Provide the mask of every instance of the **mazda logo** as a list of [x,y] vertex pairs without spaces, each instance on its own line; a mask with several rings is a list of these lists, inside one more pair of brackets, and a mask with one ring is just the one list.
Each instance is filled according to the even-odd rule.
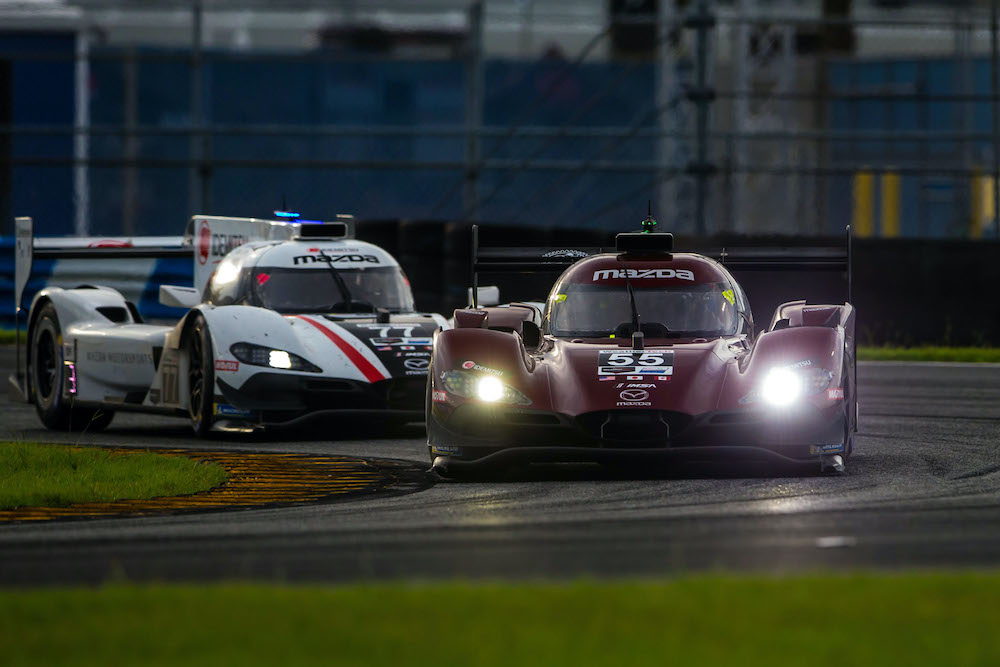
[[621,400],[626,401],[645,401],[649,396],[649,392],[642,390],[625,390],[620,393]]
[[413,358],[404,360],[404,365],[407,369],[414,370],[427,370],[429,366],[429,360],[424,358]]

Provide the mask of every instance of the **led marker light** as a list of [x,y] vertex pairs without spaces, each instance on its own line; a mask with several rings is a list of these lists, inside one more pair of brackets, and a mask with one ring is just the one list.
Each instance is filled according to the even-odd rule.
[[269,353],[269,365],[274,368],[289,369],[293,366],[288,352],[281,350],[271,350]]

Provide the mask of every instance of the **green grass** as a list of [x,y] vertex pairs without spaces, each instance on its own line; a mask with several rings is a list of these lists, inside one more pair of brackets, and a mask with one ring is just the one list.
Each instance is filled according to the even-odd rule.
[[226,471],[219,465],[201,463],[183,456],[167,456],[138,450],[134,453],[120,454],[99,448],[8,442],[0,444],[0,510],[31,506],[63,506],[78,502],[138,499],[188,494],[213,488],[227,479]]
[[[12,345],[16,343],[16,330],[0,329],[0,345],[8,344]],[[25,334],[22,329],[21,336],[23,342],[25,339]]]
[[859,360],[900,361],[976,362],[1000,362],[1000,348],[984,347],[967,347],[925,346],[906,348],[902,347],[878,346],[859,346],[858,353]]
[[247,585],[169,586],[114,585],[99,589],[0,591],[0,643],[4,665],[241,665],[434,666],[612,665],[635,666],[741,665],[747,667],[877,665],[1000,665],[1000,575],[967,573],[851,576],[763,577],[701,576],[662,581],[555,584],[485,584],[451,583],[323,587]]

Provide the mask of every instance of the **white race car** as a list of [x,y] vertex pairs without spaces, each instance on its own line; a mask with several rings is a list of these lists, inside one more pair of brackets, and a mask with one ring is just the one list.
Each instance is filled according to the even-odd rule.
[[331,414],[378,415],[380,420],[422,421],[433,331],[450,326],[441,315],[416,313],[410,286],[396,260],[379,247],[353,239],[353,221],[317,223],[197,216],[191,219],[182,249],[110,248],[34,251],[30,218],[18,219],[17,272],[18,306],[33,256],[83,258],[162,257],[164,252],[189,254],[194,264],[194,287],[159,286],[160,303],[190,309],[177,323],[144,324],[136,307],[113,288],[87,285],[74,288],[47,287],[34,296],[27,319],[26,354],[20,352],[17,371],[11,382],[24,401],[33,402],[41,420],[48,428],[97,430],[107,426],[118,409],[188,417],[198,436],[214,431],[246,431],[272,425],[286,425]]

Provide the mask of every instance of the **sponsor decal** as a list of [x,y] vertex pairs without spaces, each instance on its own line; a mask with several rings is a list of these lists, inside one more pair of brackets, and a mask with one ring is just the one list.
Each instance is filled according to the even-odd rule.
[[503,371],[479,365],[473,361],[469,360],[461,364],[461,368],[468,370],[474,370],[498,376],[503,375]]
[[64,361],[70,362],[74,362],[76,360],[75,357],[76,350],[75,349],[75,341],[74,344],[66,343],[63,346],[63,357]]
[[620,402],[615,403],[617,407],[647,407],[651,406],[651,402],[646,401],[644,402],[637,401],[633,402]]
[[673,365],[674,355],[673,351],[639,350],[619,349],[615,350],[600,350],[598,358],[598,375],[616,375],[635,376],[641,374],[653,374],[659,377],[666,377],[673,374]]
[[844,450],[844,445],[840,443],[833,444],[811,445],[810,448],[810,454],[813,455],[839,453]]
[[829,400],[843,400],[845,397],[843,388],[832,388],[827,390],[827,395]]
[[392,347],[384,346],[382,347],[377,347],[376,350],[379,351],[392,351]]
[[414,352],[398,353],[405,357],[429,357],[431,353],[424,351],[422,352]]
[[666,382],[671,380],[671,376],[658,376],[654,378],[651,379],[654,379],[658,381],[662,381]]
[[640,401],[644,401],[649,398],[649,392],[642,389],[626,389],[620,393],[620,398],[624,401],[631,402]]
[[152,364],[153,360],[152,355],[145,353],[137,353],[115,352],[106,353],[101,351],[93,350],[86,353],[87,360],[98,363],[122,364],[133,365]]
[[235,406],[227,404],[221,404],[215,403],[213,413],[218,416],[249,418],[255,416],[252,411],[239,408]]
[[723,297],[732,305],[736,304],[735,303],[735,298],[733,290],[729,289],[722,292]]
[[202,219],[200,225],[198,235],[198,253],[197,253],[199,264],[204,265],[208,260],[211,243],[211,232],[208,223]]
[[410,370],[425,372],[429,366],[429,360],[425,358],[410,358],[404,360],[404,367]]
[[432,398],[433,402],[442,403],[447,402],[447,392],[439,390],[434,390],[432,393]]
[[599,376],[599,381],[612,381],[616,379],[617,378],[613,375],[608,375],[604,376]]
[[677,279],[681,280],[694,281],[694,275],[692,270],[663,268],[664,269],[608,269],[595,271],[593,277],[593,281],[609,279],[622,279],[627,276],[630,279]]
[[655,389],[657,385],[652,383],[618,383],[615,388],[638,389]]
[[812,365],[812,361],[808,359],[791,364],[786,367],[789,368],[797,368],[804,367]]
[[330,255],[332,254],[312,254],[308,255],[302,255],[293,257],[293,265],[320,263],[370,263],[379,264],[379,258],[374,255],[348,254]]
[[571,249],[560,249],[558,250],[552,250],[541,255],[542,258],[584,258],[590,256],[587,252],[581,250]]
[[462,448],[457,446],[439,445],[432,445],[431,450],[433,454],[448,455],[462,455]]
[[215,370],[219,371],[236,372],[239,368],[239,362],[234,360],[226,360],[220,359],[215,361]]
[[396,347],[413,346],[409,349],[431,349],[432,341],[430,337],[377,337],[371,339],[371,344],[378,347]]

